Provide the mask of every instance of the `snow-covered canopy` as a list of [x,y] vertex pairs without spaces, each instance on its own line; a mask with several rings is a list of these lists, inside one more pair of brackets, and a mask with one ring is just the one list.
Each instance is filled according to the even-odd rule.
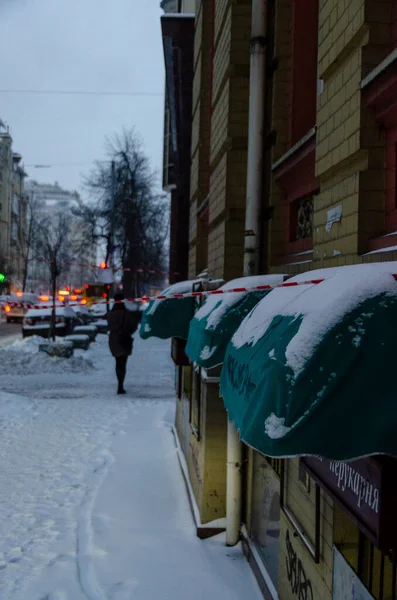
[[[287,363],[297,376],[303,369],[307,361],[312,355],[314,350],[329,331],[339,323],[342,318],[366,300],[384,293],[397,296],[397,283],[391,275],[397,274],[397,262],[355,265],[310,271],[291,278],[289,282],[301,282],[312,280],[324,279],[325,281],[319,284],[303,285],[272,290],[244,320],[232,339],[232,344],[237,348],[247,345],[254,345],[264,336],[272,321],[277,315],[303,317],[301,325],[288,346],[286,353]],[[359,343],[360,332],[358,330],[356,342]]]
[[[162,291],[160,295],[165,295],[180,294],[192,292],[193,284],[200,283],[204,280],[200,279],[196,279],[194,280],[188,280],[180,282],[173,284]],[[164,300],[154,300],[148,308],[147,313],[149,315],[153,315],[161,302],[164,302]]]
[[[201,308],[195,314],[195,319],[199,321],[208,316],[206,327],[208,329],[215,329],[222,317],[228,309],[232,307],[250,292],[234,292],[221,295],[212,295],[208,296]],[[236,288],[248,288],[265,285],[275,285],[283,282],[285,275],[276,274],[274,275],[260,275],[235,279],[228,282],[219,288],[221,290],[228,290]]]

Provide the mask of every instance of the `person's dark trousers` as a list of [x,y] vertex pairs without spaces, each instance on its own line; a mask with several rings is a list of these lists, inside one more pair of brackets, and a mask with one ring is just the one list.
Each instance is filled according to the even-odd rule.
[[116,373],[118,381],[118,393],[124,393],[124,382],[126,374],[126,367],[128,359],[128,356],[124,356],[120,357],[116,357]]

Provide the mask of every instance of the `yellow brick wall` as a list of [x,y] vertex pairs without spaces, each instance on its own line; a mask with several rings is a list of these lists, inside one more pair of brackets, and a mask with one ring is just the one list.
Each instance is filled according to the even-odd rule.
[[223,221],[210,230],[208,238],[208,264],[210,276],[214,278],[222,278],[224,269],[225,243],[225,222]]
[[203,440],[205,447],[205,477],[202,500],[202,522],[205,523],[216,519],[225,517],[226,513],[226,455],[227,433],[227,417],[223,402],[219,395],[219,388],[217,384],[213,383],[206,384],[202,383]]
[[[291,573],[291,565],[296,557],[295,568],[297,573],[299,566],[302,570],[300,579],[301,583],[310,582],[313,594],[306,596],[314,599],[331,600],[332,596],[332,570],[333,560],[332,555],[333,533],[333,504],[328,496],[321,492],[320,497],[320,563],[316,564],[312,555],[302,540],[296,534],[296,529],[287,516],[286,512],[282,510],[281,515],[278,591],[280,600],[295,600],[299,595],[299,590],[294,592],[292,588],[293,583],[297,581]],[[286,485],[284,502],[287,509],[299,523],[299,529],[304,533],[310,544],[314,544],[315,534],[315,483],[311,479],[309,492],[298,480],[298,459],[288,460],[286,476]]]
[[194,279],[198,273],[197,274],[196,263],[196,246],[195,242],[190,246],[189,253],[189,268],[188,273],[189,279]]
[[210,181],[210,195],[209,218],[209,222],[212,223],[223,213],[226,207],[227,174],[227,156],[225,153],[212,173]]
[[[385,220],[385,172],[384,139],[362,97],[360,82],[387,54],[391,4],[389,0],[358,0],[354,3],[341,0],[321,0],[319,8],[319,75],[324,81],[324,91],[318,98],[317,119],[316,173],[320,181],[320,194],[315,200],[314,229],[313,235],[314,249],[313,267],[343,265],[367,260],[360,256],[368,250],[368,239],[384,232]],[[330,233],[326,232],[327,211],[339,205],[343,206],[341,223],[333,225]]]
[[213,164],[222,149],[228,136],[229,110],[229,81],[226,81],[216,103],[215,102],[211,123],[211,161]]
[[215,21],[215,52],[213,66],[213,110],[211,128],[211,170],[209,204],[208,268],[210,276],[228,278],[241,276],[243,266],[242,259],[244,234],[247,153],[250,40],[251,2],[244,0],[233,2],[229,0],[216,0]]
[[190,182],[190,199],[191,201],[195,200],[198,196],[199,188],[199,150],[197,145],[195,151],[192,155],[191,161]]
[[197,211],[206,198],[208,190],[210,148],[210,123],[211,119],[210,102],[210,62],[212,38],[212,12],[211,3],[198,1],[196,5],[195,36],[194,45],[194,73],[192,95],[192,115],[191,180],[190,197],[191,201],[190,218],[190,255],[189,260],[190,268],[189,272],[195,275],[207,267],[207,231],[198,220]]
[[197,200],[192,200],[190,206],[189,229],[189,242],[192,243],[192,242],[196,241],[197,231],[197,217],[196,219],[197,211]]

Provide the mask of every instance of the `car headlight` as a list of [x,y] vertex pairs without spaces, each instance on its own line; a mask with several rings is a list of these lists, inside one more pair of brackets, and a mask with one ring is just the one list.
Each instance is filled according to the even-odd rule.
[[30,318],[26,318],[23,320],[23,324],[29,326],[33,325],[33,320]]

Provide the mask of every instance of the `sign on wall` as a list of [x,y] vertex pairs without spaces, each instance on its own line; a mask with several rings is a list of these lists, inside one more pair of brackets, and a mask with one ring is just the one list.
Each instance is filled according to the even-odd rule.
[[397,535],[397,517],[395,509],[397,498],[396,460],[390,457],[383,456],[364,458],[347,462],[330,460],[324,458],[306,457],[301,460],[310,474],[343,509],[357,525],[371,540],[378,547],[388,549],[394,546]]
[[366,588],[340,552],[334,547],[333,576],[333,600],[374,600],[374,598]]

